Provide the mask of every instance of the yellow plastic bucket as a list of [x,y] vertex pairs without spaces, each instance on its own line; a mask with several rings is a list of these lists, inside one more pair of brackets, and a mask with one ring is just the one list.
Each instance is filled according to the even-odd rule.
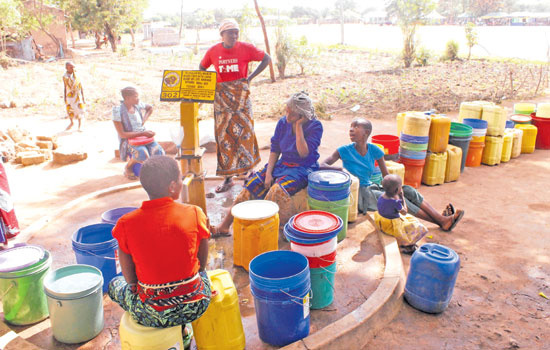
[[229,272],[225,270],[219,269],[207,272],[211,282],[212,291],[213,295],[207,310],[201,317],[192,323],[194,335],[198,350],[214,350],[218,349],[235,350],[241,350],[245,348],[245,338],[239,306],[238,294]]
[[279,220],[278,212],[279,208],[277,204],[271,201],[261,200],[251,200],[237,204],[232,208],[231,213],[234,218],[233,227],[234,249],[233,253],[234,265],[241,266],[248,271],[250,261],[257,256],[268,251],[278,250]]
[[501,162],[508,162],[511,158],[512,149],[514,133],[508,129],[506,129],[503,140],[503,144],[501,158]]
[[533,153],[535,149],[537,130],[536,126],[529,124],[518,124],[514,127],[523,131],[521,153]]
[[483,152],[481,163],[488,165],[496,165],[500,164],[502,154],[503,140],[503,136],[487,136],[485,142],[485,146]]

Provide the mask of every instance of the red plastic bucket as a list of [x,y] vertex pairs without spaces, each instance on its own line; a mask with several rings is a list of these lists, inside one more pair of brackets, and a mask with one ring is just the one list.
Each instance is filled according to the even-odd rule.
[[151,137],[139,136],[138,137],[132,138],[128,140],[129,144],[133,146],[139,146],[148,144],[154,141],[154,138]]
[[411,186],[415,188],[419,188],[421,183],[422,177],[425,161],[425,159],[419,159],[419,160],[404,158],[400,158],[399,162],[403,164],[405,168],[404,184]]
[[485,142],[470,142],[465,165],[468,167],[477,167],[481,165],[483,150],[485,146]]
[[550,149],[550,118],[543,118],[537,117],[532,115],[532,124],[538,128],[535,147],[537,149]]
[[327,267],[335,263],[336,259],[336,251],[335,251],[331,253],[320,257],[306,257],[308,260],[310,269],[313,268],[322,268]]
[[384,150],[386,155],[391,155],[399,153],[399,150],[400,140],[398,136],[386,134],[379,134],[381,135],[376,135],[372,136],[372,142],[375,143],[383,145],[385,150]]

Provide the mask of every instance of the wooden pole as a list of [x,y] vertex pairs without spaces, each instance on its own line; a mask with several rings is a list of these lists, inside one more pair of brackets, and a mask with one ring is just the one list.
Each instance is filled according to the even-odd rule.
[[[267,54],[271,57],[269,42],[267,34],[264,20],[262,16],[258,5],[257,0],[254,0],[255,8],[257,14],[261,24],[263,32],[266,49]],[[276,81],[275,76],[272,60],[269,63],[271,81],[274,82]]]

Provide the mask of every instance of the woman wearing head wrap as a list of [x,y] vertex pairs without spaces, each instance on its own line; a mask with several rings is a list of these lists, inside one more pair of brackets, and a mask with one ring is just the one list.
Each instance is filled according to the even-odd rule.
[[[282,117],[277,123],[274,134],[271,140],[271,150],[268,162],[262,170],[251,174],[245,185],[245,189],[238,195],[233,204],[235,204],[251,199],[266,199],[276,202],[282,208],[288,206],[290,197],[307,186],[309,173],[319,168],[318,161],[319,157],[318,148],[321,141],[323,130],[322,124],[316,117],[312,101],[306,93],[301,92],[293,95],[288,99],[286,111],[287,115]],[[233,220],[230,210],[219,227],[213,228],[213,237],[227,235]]]
[[[211,47],[200,62],[199,69],[204,71],[213,65],[217,73],[217,84],[214,104],[215,134],[217,145],[217,157],[218,161],[217,174],[226,177],[224,183],[217,188],[215,192],[225,192],[232,186],[232,176],[246,173],[254,168],[260,161],[259,149],[254,131],[252,108],[249,85],[251,80],[266,68],[271,59],[268,54],[251,44],[238,41],[239,29],[238,25],[233,19],[222,21],[219,30],[222,42]],[[252,61],[262,61],[249,76],[248,71],[248,64]]]

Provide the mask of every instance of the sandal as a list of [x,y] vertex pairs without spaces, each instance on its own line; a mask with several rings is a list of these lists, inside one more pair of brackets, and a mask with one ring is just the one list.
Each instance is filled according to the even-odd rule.
[[139,178],[132,172],[134,171],[128,171],[126,168],[124,171],[124,175],[127,179],[132,180],[136,180]]
[[455,213],[459,215],[457,217],[453,217],[453,221],[449,228],[448,229],[444,229],[442,228],[443,231],[448,232],[452,231],[460,220],[461,220],[464,215],[464,210],[459,210]]
[[224,182],[216,187],[215,190],[216,193],[222,193],[228,191],[234,184],[232,179],[231,179],[228,181],[224,180]]
[[417,244],[411,244],[413,245],[402,246],[398,247],[400,248],[400,252],[407,255],[411,255],[416,251],[418,247]]
[[228,232],[223,232],[219,231],[217,227],[213,226],[211,226],[210,229],[211,238],[215,239],[223,237],[231,237],[231,234]]
[[450,202],[443,211],[442,214],[444,216],[451,216],[455,214],[455,209],[454,207]]

